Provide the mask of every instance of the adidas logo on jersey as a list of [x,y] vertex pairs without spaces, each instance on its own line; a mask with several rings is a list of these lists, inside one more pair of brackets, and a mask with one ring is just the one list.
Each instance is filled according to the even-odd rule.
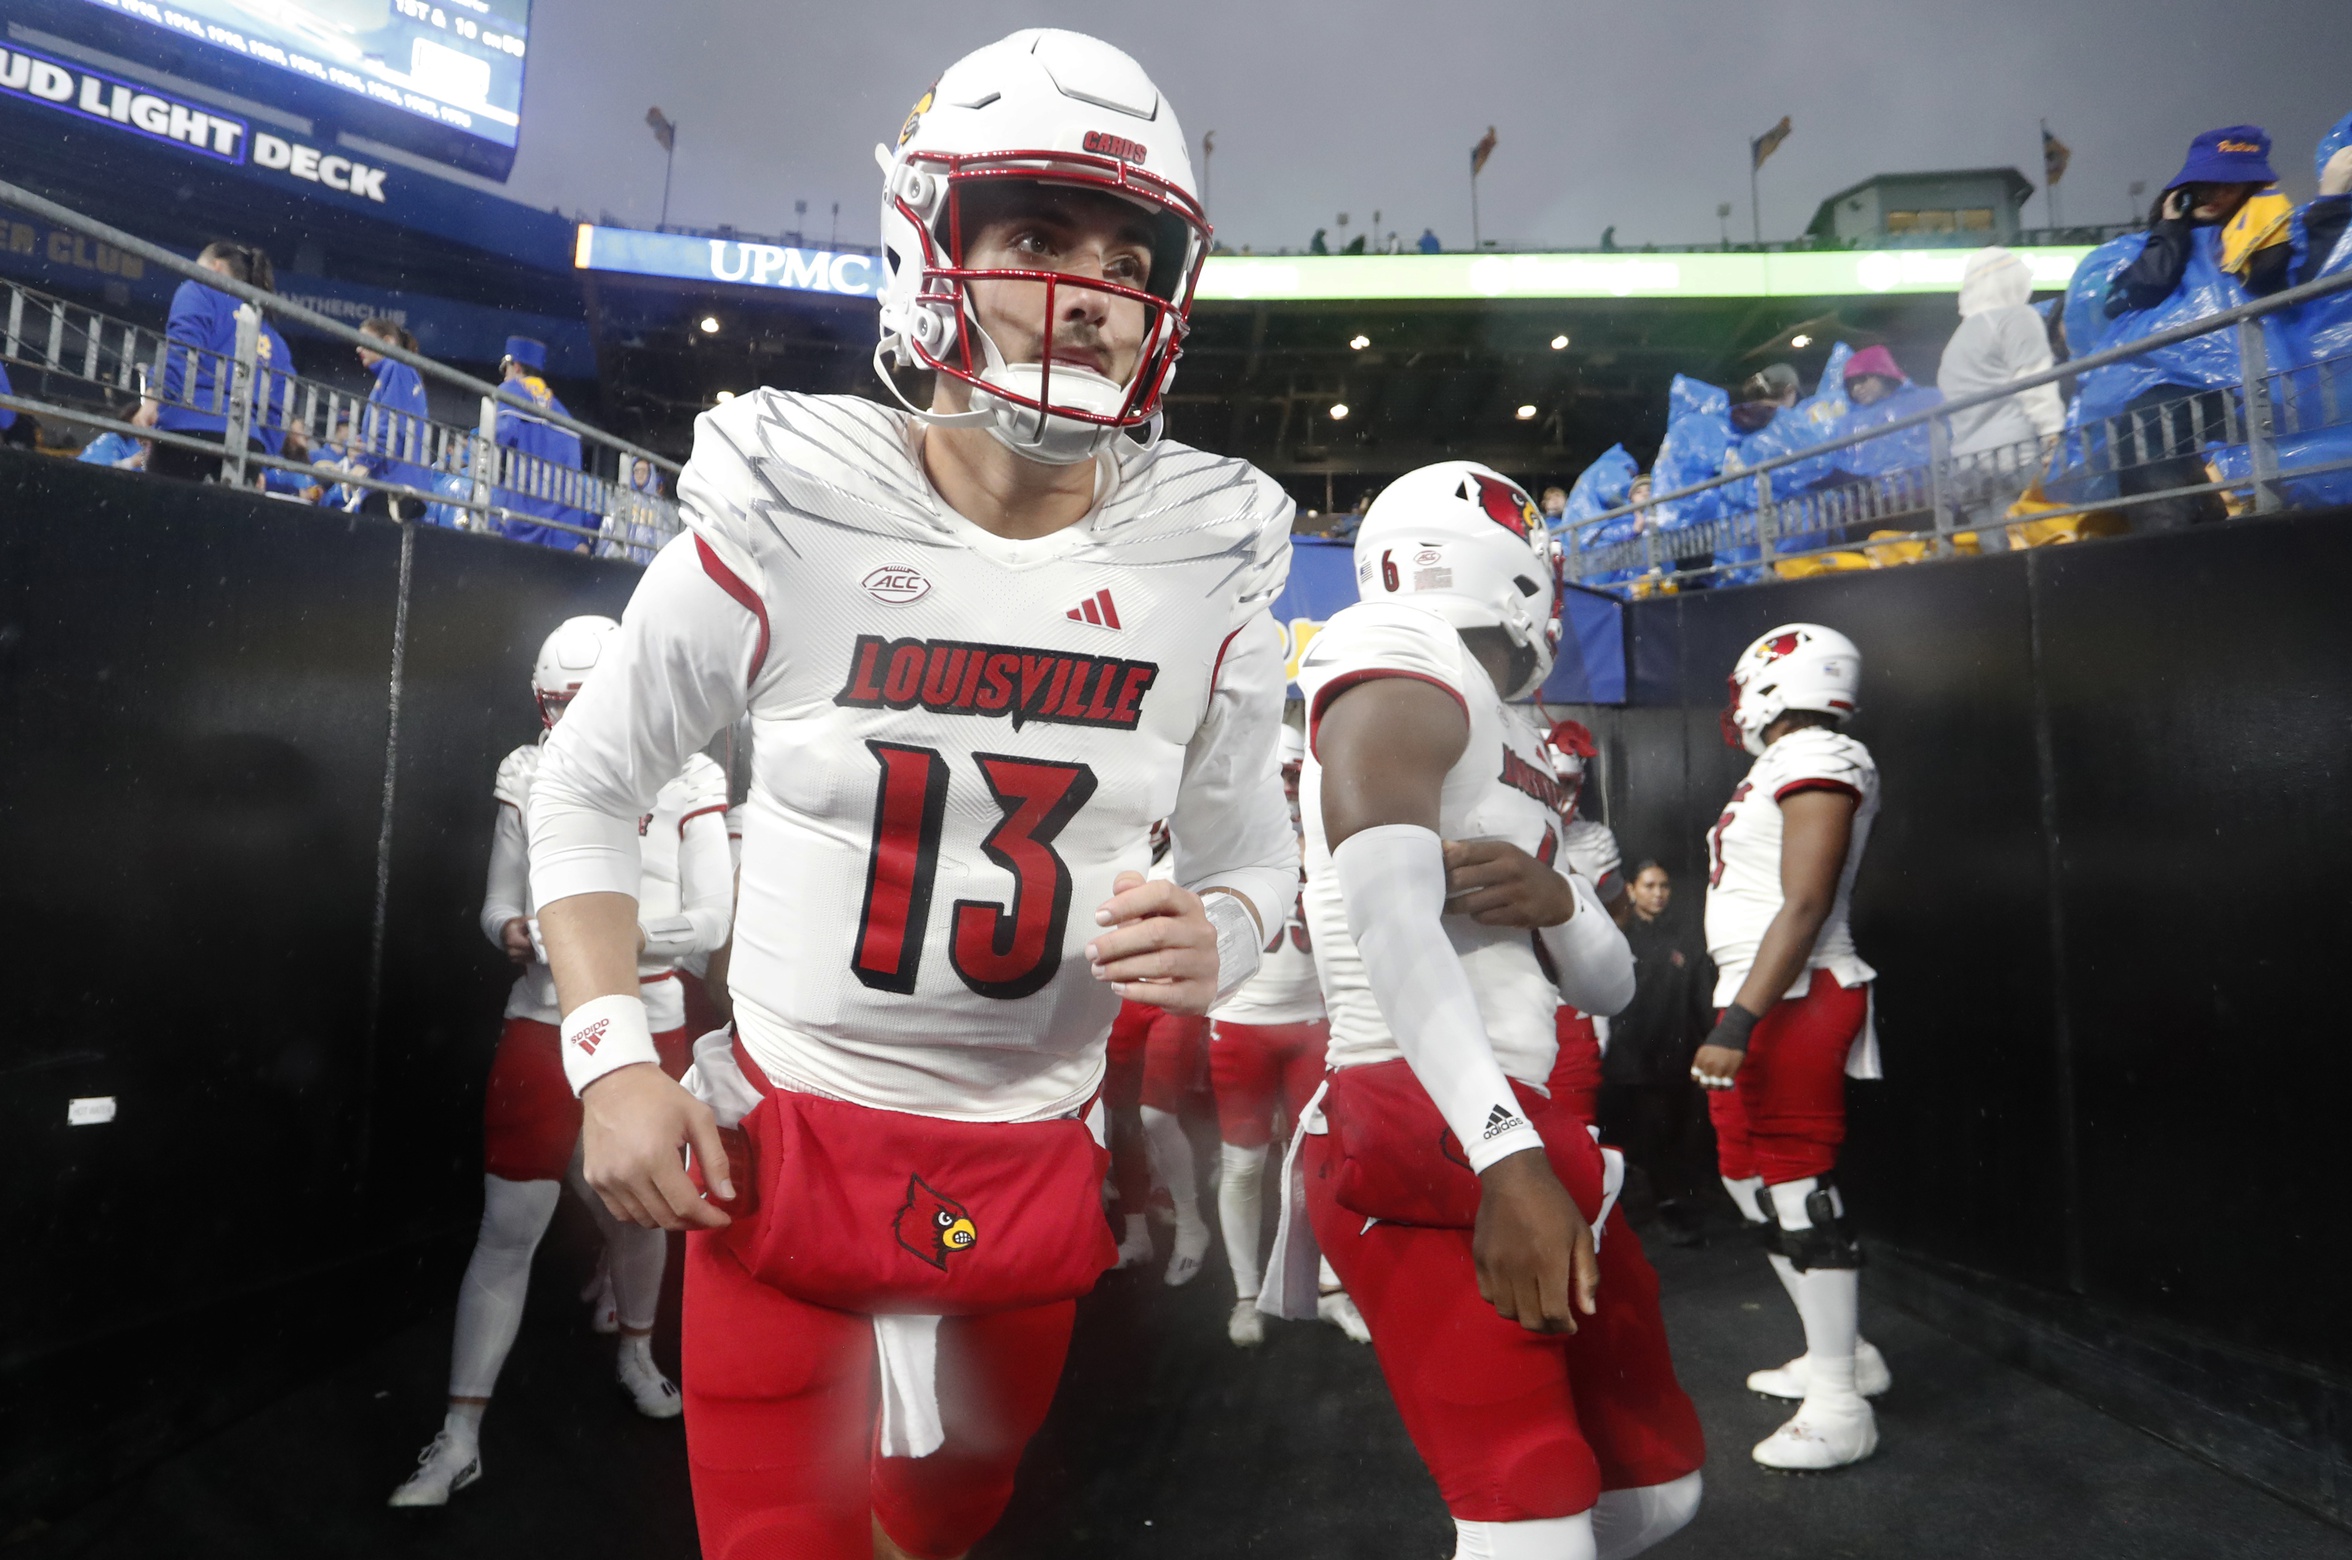
[[1106,587],[1068,611],[1065,615],[1072,620],[1085,622],[1117,630],[1123,627],[1116,610],[1110,590]]
[[919,706],[933,713],[1009,718],[1015,729],[1030,721],[1134,730],[1140,718],[1140,702],[1157,678],[1157,663],[1000,645],[863,635],[854,645],[849,676],[834,701],[841,706],[903,710]]
[[1483,1140],[1490,1141],[1526,1125],[1525,1120],[1501,1104],[1497,1104],[1491,1110],[1482,1133]]

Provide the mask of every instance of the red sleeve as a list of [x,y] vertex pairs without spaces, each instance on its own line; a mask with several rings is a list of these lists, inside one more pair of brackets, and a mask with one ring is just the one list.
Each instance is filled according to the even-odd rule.
[[1849,796],[1858,806],[1862,799],[1862,794],[1858,788],[1848,782],[1820,776],[1798,778],[1785,783],[1773,792],[1776,803],[1792,795],[1808,791],[1823,791]]

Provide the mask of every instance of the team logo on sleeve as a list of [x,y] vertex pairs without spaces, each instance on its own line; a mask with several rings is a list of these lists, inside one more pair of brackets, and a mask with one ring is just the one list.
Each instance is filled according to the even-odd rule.
[[906,710],[919,706],[932,713],[1008,718],[1016,730],[1031,721],[1126,730],[1137,728],[1140,705],[1158,675],[1157,663],[1005,645],[861,635],[853,647],[848,678],[834,699],[838,706]]
[[944,1273],[950,1256],[973,1248],[978,1242],[977,1224],[963,1205],[931,1188],[918,1174],[910,1176],[906,1201],[895,1217],[893,1228],[898,1242],[909,1252]]

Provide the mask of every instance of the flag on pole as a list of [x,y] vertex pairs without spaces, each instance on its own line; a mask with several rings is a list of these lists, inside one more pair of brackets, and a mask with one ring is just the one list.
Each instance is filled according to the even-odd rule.
[[1784,115],[1775,126],[1751,142],[1752,170],[1760,169],[1763,165],[1789,135],[1792,127],[1790,118]]
[[1471,171],[1474,178],[1482,171],[1498,142],[1496,128],[1490,125],[1484,135],[1474,146],[1471,151]]
[[2046,184],[2055,185],[2061,180],[2070,162],[2071,150],[2067,145],[2053,136],[2044,121],[2041,127],[2041,135]]
[[645,119],[658,143],[666,153],[674,151],[677,126],[663,112],[657,105],[648,109]]

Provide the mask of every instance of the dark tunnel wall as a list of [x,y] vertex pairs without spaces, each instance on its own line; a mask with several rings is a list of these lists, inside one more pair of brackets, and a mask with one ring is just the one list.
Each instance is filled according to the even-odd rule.
[[2334,514],[2236,523],[2192,533],[1646,601],[1631,608],[1634,706],[1602,718],[1610,812],[1629,859],[1656,854],[1694,888],[1703,882],[1703,834],[1750,761],[1717,734],[1726,672],[1746,643],[1782,621],[1821,621],[1853,636],[1866,655],[1864,706],[1853,727],[1880,762],[1885,801],[1855,893],[1858,946],[1876,970],[1886,1081],[1853,1086],[1846,1180],[1855,1215],[1892,1257],[1886,1283],[1908,1286],[1925,1308],[2149,1426],[2343,1520],[2351,1507],[2352,1339],[2339,1324],[2352,1205],[2340,1195],[2341,1106],[2331,1075],[2352,879],[2352,622],[2341,583],[2352,576],[2352,526]]
[[[0,1519],[72,1505],[136,1465],[270,1397],[440,1294],[479,1207],[479,1100],[509,969],[476,928],[498,758],[538,730],[527,681],[539,640],[562,616],[623,606],[637,570],[484,538],[394,525],[0,451],[0,940],[18,1002],[0,1037],[0,1189],[13,1281],[0,1289]],[[67,1126],[69,1099],[116,1098],[111,1125]],[[397,751],[392,819],[384,819],[388,759]]]

